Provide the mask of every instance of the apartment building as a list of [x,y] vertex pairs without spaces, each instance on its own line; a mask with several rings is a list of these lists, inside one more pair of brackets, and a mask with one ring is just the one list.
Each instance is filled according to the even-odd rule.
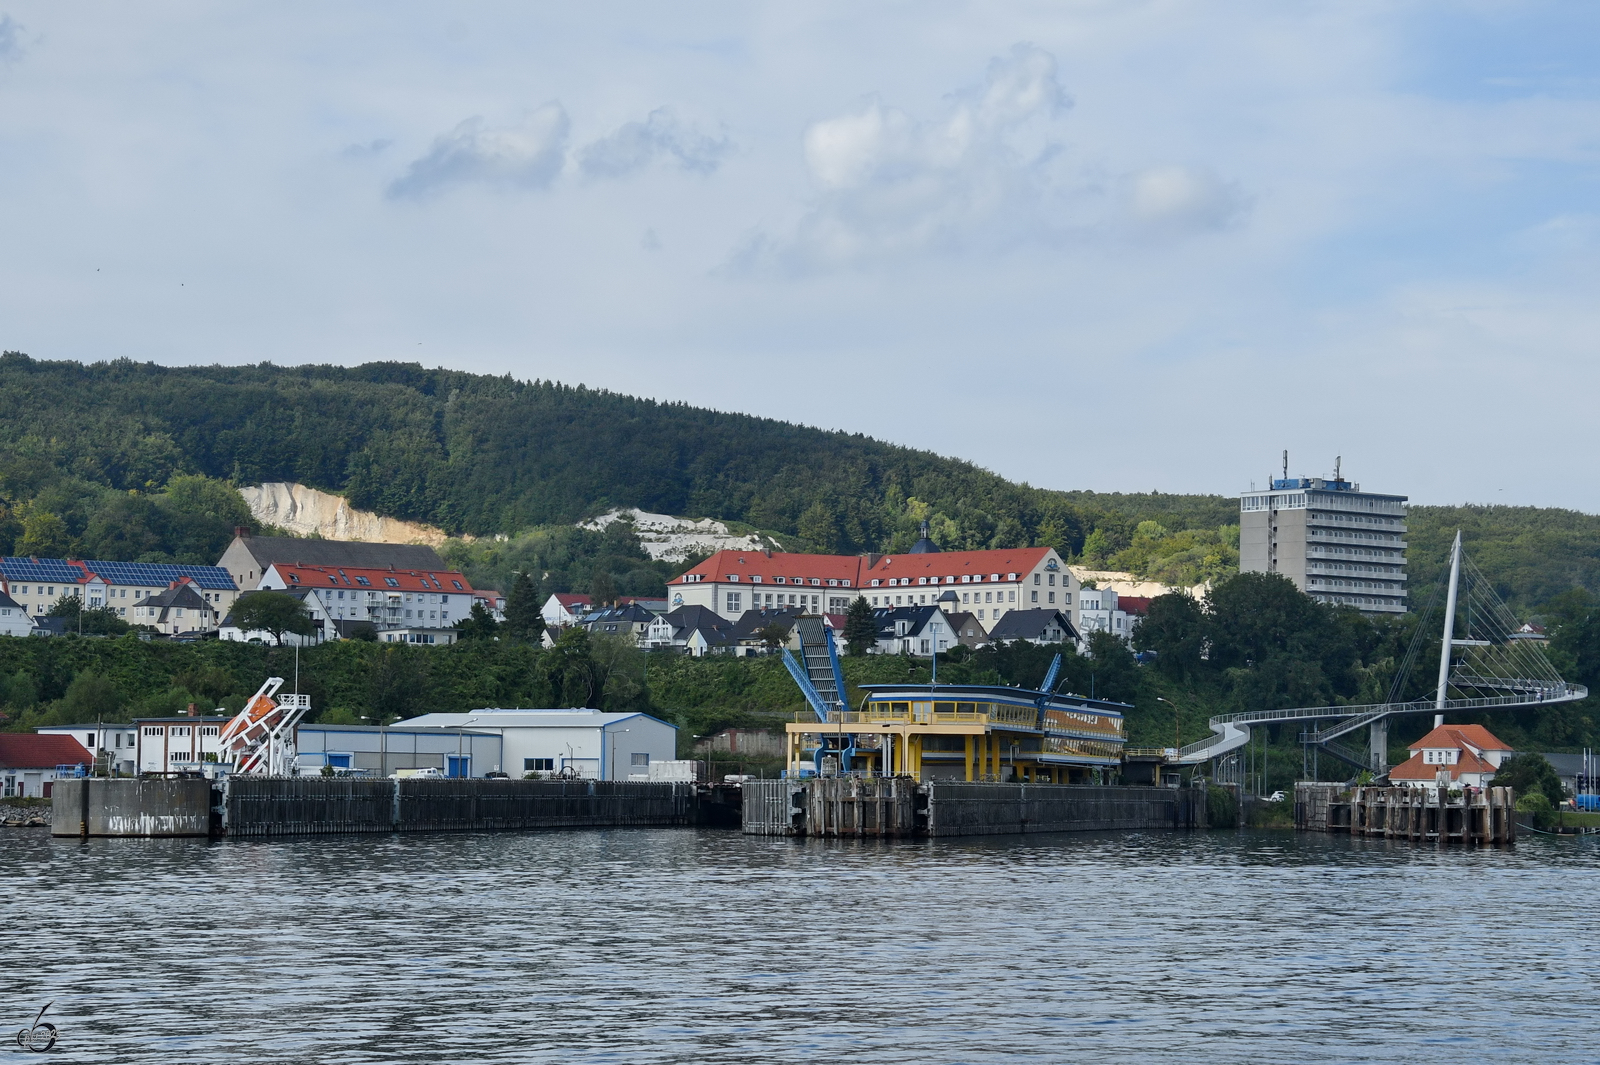
[[1240,521],[1240,572],[1273,572],[1282,574],[1319,602],[1353,606],[1365,613],[1383,615],[1402,614],[1406,608],[1406,496],[1363,492],[1361,486],[1338,477],[1273,479],[1268,490],[1242,494]]
[[33,618],[41,618],[63,597],[78,596],[86,609],[110,609],[123,619],[138,624],[136,609],[146,600],[181,584],[187,585],[219,615],[225,614],[239,594],[239,587],[227,572],[219,567],[26,557],[6,557],[0,560],[0,575],[10,596]]

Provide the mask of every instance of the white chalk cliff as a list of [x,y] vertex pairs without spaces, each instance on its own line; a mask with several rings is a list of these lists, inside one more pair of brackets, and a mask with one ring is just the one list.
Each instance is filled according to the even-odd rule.
[[330,540],[441,546],[448,537],[440,528],[386,517],[354,508],[342,497],[294,483],[270,482],[239,489],[254,517],[264,523],[277,526],[301,536],[316,534]]

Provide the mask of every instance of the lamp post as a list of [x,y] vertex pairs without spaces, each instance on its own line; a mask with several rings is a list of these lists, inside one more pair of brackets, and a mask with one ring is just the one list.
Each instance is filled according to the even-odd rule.
[[[611,747],[610,751],[611,759],[611,779],[617,779],[615,767],[616,762],[615,741],[619,732],[623,733],[630,732],[628,728],[610,732]],[[604,773],[601,777],[604,778]]]
[[1157,697],[1157,701],[1164,702],[1173,707],[1174,711],[1174,733],[1175,737],[1174,746],[1174,759],[1176,759],[1178,751],[1181,749],[1181,738],[1179,708],[1177,704],[1170,700],[1161,697]]

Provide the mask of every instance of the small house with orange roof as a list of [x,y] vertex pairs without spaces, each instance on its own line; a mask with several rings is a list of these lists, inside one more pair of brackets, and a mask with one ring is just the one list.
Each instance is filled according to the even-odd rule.
[[1406,762],[1390,770],[1389,779],[1396,786],[1420,787],[1433,790],[1444,784],[1447,788],[1486,787],[1504,760],[1512,755],[1512,749],[1481,725],[1445,725],[1440,717],[1435,718],[1435,728],[1408,748],[1411,756]]

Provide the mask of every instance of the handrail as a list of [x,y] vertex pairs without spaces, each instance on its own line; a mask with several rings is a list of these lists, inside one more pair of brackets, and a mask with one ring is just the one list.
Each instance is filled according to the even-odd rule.
[[1210,736],[1180,748],[1178,754],[1180,760],[1228,741],[1227,726],[1244,729],[1251,725],[1294,720],[1317,720],[1327,718],[1339,718],[1338,723],[1316,732],[1303,734],[1309,742],[1323,743],[1392,714],[1475,709],[1511,706],[1527,706],[1581,700],[1588,697],[1587,686],[1565,682],[1554,685],[1529,681],[1529,692],[1521,695],[1491,696],[1447,700],[1442,708],[1431,700],[1242,712],[1211,717],[1208,723],[1212,731]]

